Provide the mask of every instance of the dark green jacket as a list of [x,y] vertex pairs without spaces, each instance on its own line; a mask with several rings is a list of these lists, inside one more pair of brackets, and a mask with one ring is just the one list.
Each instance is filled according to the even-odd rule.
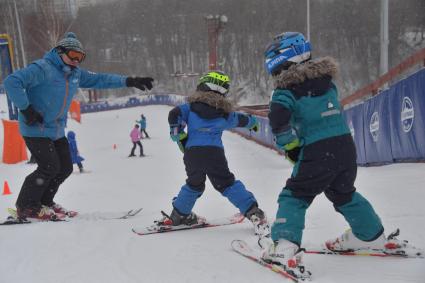
[[279,75],[274,77],[276,87],[272,94],[270,105],[269,119],[273,134],[279,137],[281,143],[289,143],[298,137],[303,145],[308,145],[327,138],[344,135],[350,133],[342,114],[342,108],[338,100],[338,91],[332,80],[336,73],[336,64],[331,57],[320,58],[320,59],[293,66],[288,70],[283,72]]

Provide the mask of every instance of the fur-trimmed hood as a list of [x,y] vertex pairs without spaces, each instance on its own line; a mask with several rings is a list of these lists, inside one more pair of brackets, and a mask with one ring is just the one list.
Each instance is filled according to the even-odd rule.
[[233,111],[233,106],[231,102],[221,95],[217,93],[210,91],[205,92],[201,91],[197,91],[192,94],[192,95],[188,97],[188,102],[192,104],[198,102],[206,104],[218,110],[220,109],[224,111],[225,113],[229,113]]
[[290,86],[300,84],[307,80],[319,78],[326,76],[333,78],[337,74],[337,70],[338,66],[335,59],[331,57],[324,57],[316,59],[306,62],[307,63],[293,65],[287,70],[282,72],[278,75],[273,77],[275,87],[280,88],[287,88]]

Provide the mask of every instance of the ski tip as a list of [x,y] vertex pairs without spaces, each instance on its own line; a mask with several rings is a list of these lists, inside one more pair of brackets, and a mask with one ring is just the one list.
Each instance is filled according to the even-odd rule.
[[144,234],[146,233],[142,233],[138,231],[134,228],[130,229],[132,230],[132,232],[140,236],[146,235]]

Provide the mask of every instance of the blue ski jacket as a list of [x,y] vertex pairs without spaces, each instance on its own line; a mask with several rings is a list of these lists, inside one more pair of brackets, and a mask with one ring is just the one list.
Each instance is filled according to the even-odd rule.
[[214,146],[223,148],[222,137],[223,130],[231,129],[237,127],[242,127],[251,128],[256,121],[254,117],[238,112],[231,111],[231,104],[225,98],[218,94],[213,92],[197,92],[189,98],[189,102],[176,107],[170,111],[168,119],[171,127],[180,127],[182,130],[186,125],[188,138],[185,144],[185,149],[195,146]]
[[4,85],[6,92],[10,99],[19,110],[24,110],[31,104],[34,109],[42,115],[44,120],[42,124],[38,123],[31,126],[26,124],[24,117],[20,112],[18,116],[20,132],[24,137],[47,137],[53,140],[56,140],[65,136],[64,128],[66,127],[68,109],[73,98],[79,88],[93,88],[100,89],[125,87],[126,76],[110,74],[99,74],[82,69],[78,67],[72,68],[64,63],[55,49],[51,49],[42,59],[37,60],[26,67],[15,72],[8,76],[4,81]]
[[136,121],[138,124],[139,122],[140,128],[141,129],[146,129],[146,124],[147,126],[146,119],[147,118],[141,118],[141,119]]

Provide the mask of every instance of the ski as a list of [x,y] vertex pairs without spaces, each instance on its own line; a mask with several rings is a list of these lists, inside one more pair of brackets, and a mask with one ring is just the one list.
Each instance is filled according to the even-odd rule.
[[208,220],[204,223],[195,224],[190,226],[186,225],[173,226],[169,225],[162,225],[154,224],[146,227],[140,228],[133,228],[132,231],[138,235],[142,236],[152,234],[169,232],[186,230],[193,229],[206,228],[215,227],[240,223],[244,220],[244,216],[239,213],[229,217],[208,221]]
[[[22,219],[18,219],[11,216],[8,216],[6,220],[0,223],[0,225],[10,225],[27,224],[34,223],[34,222]],[[43,221],[44,222],[59,222],[66,221],[64,218],[63,220],[59,220]]]
[[143,208],[139,208],[135,209],[132,209],[126,212],[101,212],[81,213],[70,219],[81,220],[93,221],[102,220],[107,220],[124,219],[128,219],[135,216],[141,212]]
[[70,222],[78,220],[94,221],[101,220],[111,220],[128,219],[135,216],[141,212],[143,208],[133,209],[126,212],[110,212],[112,213],[104,212],[100,212],[84,213],[78,214],[73,217],[68,217],[64,219],[60,219],[45,221],[31,221],[24,219],[20,219],[17,217],[16,210],[11,208],[8,208],[9,215],[5,221],[0,223],[0,225],[12,225],[25,224],[45,222]]
[[277,273],[288,279],[292,280],[294,282],[298,282],[312,279],[311,278],[311,272],[306,270],[305,270],[304,266],[299,266],[295,268],[291,268],[286,266],[273,263],[263,260],[261,256],[243,240],[233,240],[231,244],[233,250],[237,253],[271,270],[272,271]]
[[362,256],[385,257],[412,258],[424,258],[424,251],[410,244],[405,240],[400,240],[396,238],[400,233],[400,229],[397,229],[389,235],[386,242],[384,250],[377,250],[373,249],[359,250],[335,251],[326,248],[312,249],[305,249],[305,254],[337,255],[348,256]]
[[11,208],[8,208],[7,210],[10,215],[7,218],[4,222],[0,223],[0,225],[9,225],[28,224],[38,222],[62,222],[67,220],[65,219],[57,219],[46,221],[31,221],[24,219],[20,219],[17,217],[17,213],[15,209]]

